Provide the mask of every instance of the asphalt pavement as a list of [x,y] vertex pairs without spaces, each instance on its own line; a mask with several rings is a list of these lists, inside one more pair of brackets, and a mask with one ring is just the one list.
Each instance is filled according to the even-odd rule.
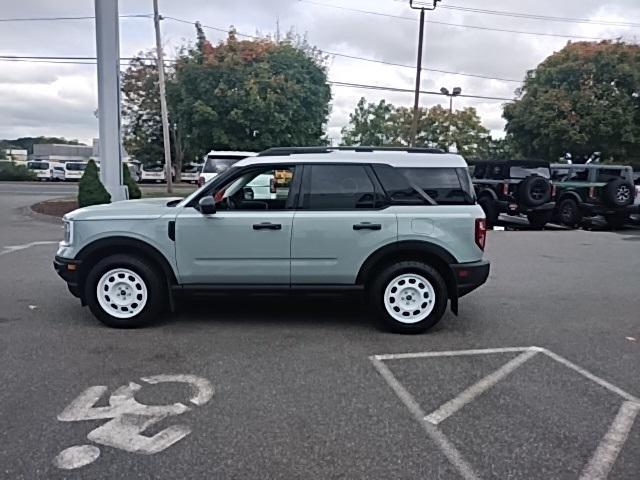
[[597,479],[638,479],[640,475],[640,296],[640,231],[613,232],[561,231],[502,231],[489,233],[487,254],[494,264],[487,285],[461,300],[458,318],[449,313],[431,333],[404,337],[375,329],[361,300],[347,297],[216,297],[181,302],[179,311],[148,328],[128,331],[104,328],[70,295],[51,267],[56,244],[62,233],[59,223],[41,221],[27,214],[24,206],[61,193],[44,193],[51,185],[23,186],[21,194],[0,183],[0,478],[5,479],[201,479],[419,479]]

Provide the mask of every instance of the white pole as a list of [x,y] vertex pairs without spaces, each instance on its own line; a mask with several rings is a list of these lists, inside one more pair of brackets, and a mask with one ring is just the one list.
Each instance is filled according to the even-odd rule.
[[124,200],[128,197],[127,190],[122,184],[120,104],[119,23],[118,12],[118,0],[95,0],[98,89],[99,147],[101,180],[107,190],[111,195],[112,201]]
[[166,99],[166,92],[165,77],[162,46],[161,42],[160,21],[159,9],[158,4],[158,0],[153,0],[155,33],[157,56],[157,63],[159,84],[162,122],[165,165],[167,186],[167,192],[171,194],[173,190],[171,156],[170,137],[168,117],[168,111]]

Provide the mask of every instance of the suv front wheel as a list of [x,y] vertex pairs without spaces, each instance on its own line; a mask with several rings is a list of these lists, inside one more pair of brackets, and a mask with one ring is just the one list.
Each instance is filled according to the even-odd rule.
[[165,292],[166,288],[162,279],[162,275],[151,265],[147,261],[128,255],[112,255],[101,260],[94,265],[89,272],[86,279],[85,299],[91,311],[100,321],[108,326],[116,328],[135,328],[143,326],[158,318],[163,309],[166,297]]
[[437,324],[444,314],[446,310],[448,298],[446,284],[439,272],[432,267],[424,263],[416,261],[403,261],[391,265],[384,269],[373,282],[372,286],[369,292],[371,304],[374,308],[377,316],[383,326],[397,333],[405,333],[409,334],[422,333]]

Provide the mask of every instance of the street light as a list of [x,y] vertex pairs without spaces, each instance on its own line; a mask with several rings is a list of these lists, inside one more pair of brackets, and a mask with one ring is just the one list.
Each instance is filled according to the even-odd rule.
[[451,93],[447,88],[443,87],[440,90],[442,94],[449,97],[450,101],[450,114],[452,114],[453,110],[453,98],[457,96],[461,95],[462,91],[461,87],[454,87]]
[[441,0],[410,0],[410,7],[413,9],[420,10],[420,24],[419,29],[418,52],[416,75],[416,80],[414,106],[412,126],[410,139],[411,141],[411,146],[415,146],[416,137],[417,133],[418,121],[419,101],[421,81],[422,62],[425,21],[425,10],[433,11]]
[[453,98],[457,96],[461,95],[462,91],[461,87],[455,87],[451,92],[445,87],[443,87],[439,90],[442,94],[449,97],[450,104],[449,109],[448,125],[447,136],[448,137],[447,142],[450,149],[451,141],[451,127],[453,115]]

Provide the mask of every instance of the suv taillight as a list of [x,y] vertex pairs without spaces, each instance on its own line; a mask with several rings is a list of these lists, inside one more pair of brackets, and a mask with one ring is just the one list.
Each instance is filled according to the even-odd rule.
[[557,191],[556,187],[557,186],[553,185],[551,187],[551,198],[552,200],[555,199]]
[[596,197],[596,191],[595,187],[590,187],[589,192],[589,196],[590,198],[595,199]]
[[509,194],[509,184],[505,183],[506,184],[502,184],[502,192],[505,196]]
[[480,249],[484,251],[485,248],[487,231],[486,226],[486,220],[483,218],[475,220],[475,242]]

